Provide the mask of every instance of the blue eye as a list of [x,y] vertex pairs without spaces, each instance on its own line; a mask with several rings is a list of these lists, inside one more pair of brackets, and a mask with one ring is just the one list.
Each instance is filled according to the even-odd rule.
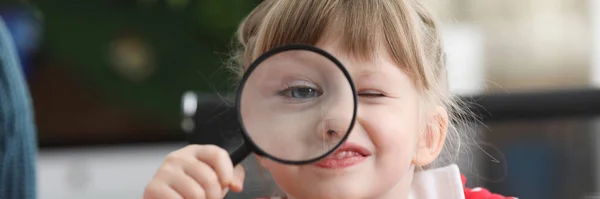
[[299,86],[295,87],[290,87],[284,90],[279,92],[279,94],[285,97],[296,99],[301,99],[299,100],[314,98],[318,97],[322,95],[322,92],[317,89],[309,87],[303,86]]
[[290,89],[290,91],[291,97],[304,99],[302,98],[308,98],[317,97],[321,95],[321,93],[315,89],[307,87],[296,87],[298,88],[294,88]]

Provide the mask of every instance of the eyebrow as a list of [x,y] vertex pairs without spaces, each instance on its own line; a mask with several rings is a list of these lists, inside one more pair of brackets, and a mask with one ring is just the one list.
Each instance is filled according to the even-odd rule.
[[[290,58],[299,62],[303,62],[311,64],[323,64],[324,62],[320,59],[311,59],[311,58],[308,54],[304,54],[308,52],[300,53],[291,51],[289,52],[285,56]],[[317,56],[321,57],[323,56],[319,55]],[[314,52],[309,52],[312,53]],[[323,58],[325,58],[324,56]]]
[[380,71],[379,67],[372,65],[368,66],[365,66],[355,69],[354,74],[353,76],[358,79],[370,78],[374,76],[379,76],[377,75],[381,74],[381,69]]

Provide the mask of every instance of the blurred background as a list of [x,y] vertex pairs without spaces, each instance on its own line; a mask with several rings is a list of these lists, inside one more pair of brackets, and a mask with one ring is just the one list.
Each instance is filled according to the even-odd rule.
[[[241,19],[261,0],[57,0],[5,1],[0,2],[0,14],[6,22],[13,36],[31,92],[35,109],[40,149],[38,161],[39,199],[100,198],[139,198],[145,185],[169,152],[185,145],[186,134],[182,131],[181,95],[190,90],[199,91],[199,101],[215,99],[213,94],[230,91],[229,72],[221,67],[226,60],[233,35]],[[452,91],[462,95],[503,95],[593,89],[600,85],[600,0],[426,0],[443,23],[442,29],[447,47]],[[600,198],[600,173],[596,162],[600,160],[600,124],[595,116],[565,117],[545,119],[527,119],[488,120],[474,129],[482,141],[480,146],[465,152],[460,165],[473,186],[485,186],[493,191],[529,199]],[[259,186],[262,177],[253,177],[248,181],[244,197],[270,189],[267,185]],[[249,174],[257,176],[258,170],[249,162]]]

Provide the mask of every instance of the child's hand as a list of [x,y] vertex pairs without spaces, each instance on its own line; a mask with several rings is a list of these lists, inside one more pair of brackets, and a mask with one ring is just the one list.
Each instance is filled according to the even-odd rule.
[[228,153],[222,148],[212,145],[191,145],[173,152],[168,155],[165,161],[158,170],[154,177],[144,190],[144,199],[195,199],[199,198],[214,199],[222,199],[230,188],[233,191],[238,192],[242,190],[244,175],[244,171],[241,165],[234,168]]

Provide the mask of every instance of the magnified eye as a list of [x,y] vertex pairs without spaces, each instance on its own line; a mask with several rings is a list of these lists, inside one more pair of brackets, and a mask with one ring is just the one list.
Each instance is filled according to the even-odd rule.
[[287,98],[290,98],[298,100],[304,100],[318,97],[322,95],[323,94],[316,86],[309,84],[311,83],[304,82],[299,85],[288,85],[287,88],[279,92],[278,93],[278,94]]
[[297,99],[306,99],[318,97],[322,95],[322,92],[317,89],[309,87],[289,87],[289,88],[280,92],[280,96],[281,95],[285,97]]

